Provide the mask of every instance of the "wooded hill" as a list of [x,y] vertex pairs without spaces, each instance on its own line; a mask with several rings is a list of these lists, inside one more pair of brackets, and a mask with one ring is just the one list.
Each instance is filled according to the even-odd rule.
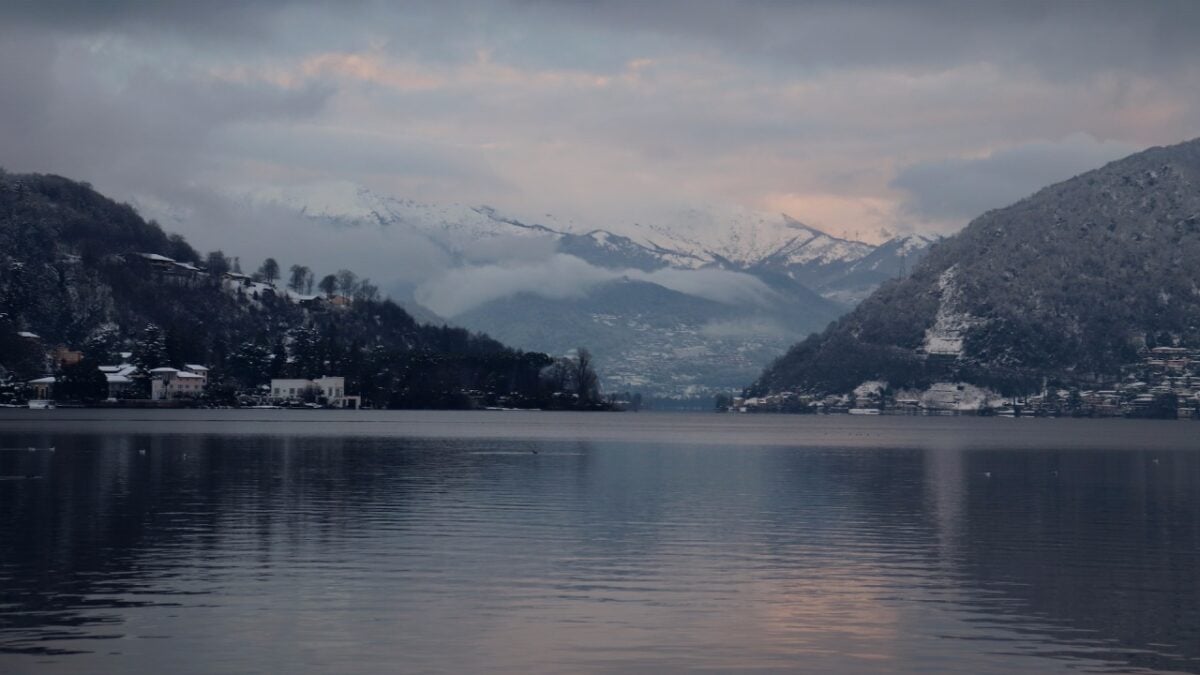
[[[116,362],[118,353],[131,350],[144,368],[199,363],[212,367],[209,397],[215,402],[229,402],[276,377],[345,376],[347,391],[378,407],[460,408],[479,404],[524,407],[597,407],[594,377],[578,387],[547,354],[515,351],[488,337],[457,328],[419,325],[408,313],[360,280],[352,291],[327,278],[321,281],[332,303],[319,297],[303,302],[296,292],[229,273],[237,261],[216,251],[203,258],[183,238],[142,219],[133,208],[101,196],[88,185],[53,175],[0,174],[0,376],[11,382],[37,377],[57,366],[44,357],[48,348],[59,346],[81,351],[91,364]],[[178,262],[161,262],[151,254]],[[36,333],[36,341],[19,333]]]
[[885,380],[892,388],[923,388],[936,381],[965,381],[1012,394],[1039,391],[1044,381],[1066,385],[1091,384],[1120,378],[1122,368],[1137,361],[1139,350],[1156,346],[1200,347],[1200,139],[1173,146],[1152,148],[1042,190],[1016,204],[980,215],[958,234],[935,245],[908,278],[888,282],[847,315],[793,347],[766,370],[750,389],[753,394],[786,391],[841,394],[868,380]]

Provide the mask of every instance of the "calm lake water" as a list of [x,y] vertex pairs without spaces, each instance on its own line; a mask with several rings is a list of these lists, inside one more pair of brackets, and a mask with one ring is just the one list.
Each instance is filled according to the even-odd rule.
[[524,413],[2,410],[0,422],[0,673],[243,673],[800,671],[805,672],[1200,672],[1200,423],[950,418]]

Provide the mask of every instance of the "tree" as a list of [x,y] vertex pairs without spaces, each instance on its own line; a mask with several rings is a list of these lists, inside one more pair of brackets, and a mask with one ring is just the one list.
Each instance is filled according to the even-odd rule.
[[327,296],[333,296],[338,288],[338,276],[330,274],[322,278],[317,287]]
[[91,333],[84,343],[83,352],[86,358],[102,363],[116,361],[118,357],[120,338],[118,327],[112,324],[104,324]]
[[199,262],[199,255],[181,235],[177,234],[172,234],[167,237],[168,245],[166,251],[166,256],[175,260],[185,262]]
[[229,356],[228,363],[229,374],[245,386],[250,387],[265,383],[269,380],[272,374],[272,350],[266,345],[253,342],[245,342],[236,348]]
[[1178,416],[1178,395],[1172,392],[1159,394],[1154,396],[1153,400],[1141,410],[1136,410],[1132,416],[1156,419],[1176,419]]
[[206,266],[210,275],[215,278],[219,277],[231,269],[229,260],[221,250],[208,252],[206,259]]
[[337,285],[343,295],[350,296],[354,296],[357,289],[358,280],[355,273],[346,269],[342,269],[337,271]]
[[146,326],[141,336],[135,343],[132,353],[132,362],[141,372],[145,373],[155,368],[167,365],[168,357],[165,334],[163,330],[155,324],[151,323]]
[[90,403],[105,399],[108,395],[107,379],[93,360],[83,359],[77,363],[64,366],[61,371],[58,381],[55,386],[55,396],[62,399]]
[[718,393],[714,400],[714,409],[718,412],[726,412],[733,406],[733,397],[727,393]]
[[325,355],[319,333],[311,327],[300,327],[290,332],[289,360],[295,376],[308,378],[321,376],[325,367]]
[[295,264],[290,267],[290,275],[288,285],[290,289],[297,293],[305,293],[306,287],[311,287],[311,270],[306,266]]
[[370,282],[369,278],[363,278],[359,283],[353,294],[354,299],[371,302],[379,299],[380,294],[377,286]]
[[259,268],[259,273],[268,284],[273,284],[276,280],[280,278],[280,268],[278,262],[273,258],[267,257]]
[[581,406],[589,405],[599,399],[599,384],[598,377],[594,369],[590,352],[585,348],[580,347],[573,362],[572,377],[578,401]]
[[539,381],[548,393],[552,395],[565,393],[570,379],[570,369],[568,365],[567,359],[560,358],[555,360],[551,363],[543,368],[539,373]]

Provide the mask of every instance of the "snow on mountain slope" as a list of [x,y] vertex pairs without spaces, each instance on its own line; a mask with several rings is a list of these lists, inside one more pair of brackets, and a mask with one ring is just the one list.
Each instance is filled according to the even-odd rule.
[[755,274],[780,272],[838,302],[851,305],[884,280],[901,273],[921,256],[932,240],[918,235],[902,236],[878,246],[836,237],[783,214],[761,212],[725,205],[675,209],[643,219],[627,218],[601,223],[553,213],[523,214],[506,212],[490,207],[459,204],[430,204],[383,195],[346,182],[307,188],[301,193],[262,194],[258,197],[289,206],[335,227],[372,226],[402,229],[427,239],[456,258],[467,258],[480,241],[517,237],[549,238],[559,250],[602,267],[651,270],[663,267],[682,269],[722,268]]
[[779,266],[852,262],[868,255],[875,248],[868,244],[834,237],[782,214],[766,213],[731,207],[685,208],[649,219],[599,223],[549,214],[530,217],[502,212],[490,207],[458,204],[430,204],[387,196],[351,184],[342,183],[306,189],[302,194],[282,192],[261,197],[293,206],[307,215],[340,226],[371,224],[389,227],[403,227],[431,238],[448,250],[457,251],[477,240],[500,236],[528,235],[589,237],[596,248],[614,251],[640,248],[639,254],[652,254],[668,267],[696,268],[716,265],[737,269],[768,263]]

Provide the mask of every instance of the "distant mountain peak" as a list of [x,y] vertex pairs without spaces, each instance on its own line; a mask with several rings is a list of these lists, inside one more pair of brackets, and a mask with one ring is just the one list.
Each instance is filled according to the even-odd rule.
[[600,222],[548,212],[529,217],[490,205],[434,204],[406,198],[383,195],[362,186],[344,183],[278,198],[297,205],[297,211],[340,227],[359,225],[406,229],[454,255],[469,249],[473,242],[490,238],[535,235],[557,240],[560,250],[602,267],[650,270],[661,267],[684,269],[718,268],[733,271],[782,273],[839,303],[853,304],[885,279],[903,272],[927,247],[931,239],[916,234],[898,238],[879,246],[833,235],[782,212],[757,211],[725,205],[690,206],[645,217]]

